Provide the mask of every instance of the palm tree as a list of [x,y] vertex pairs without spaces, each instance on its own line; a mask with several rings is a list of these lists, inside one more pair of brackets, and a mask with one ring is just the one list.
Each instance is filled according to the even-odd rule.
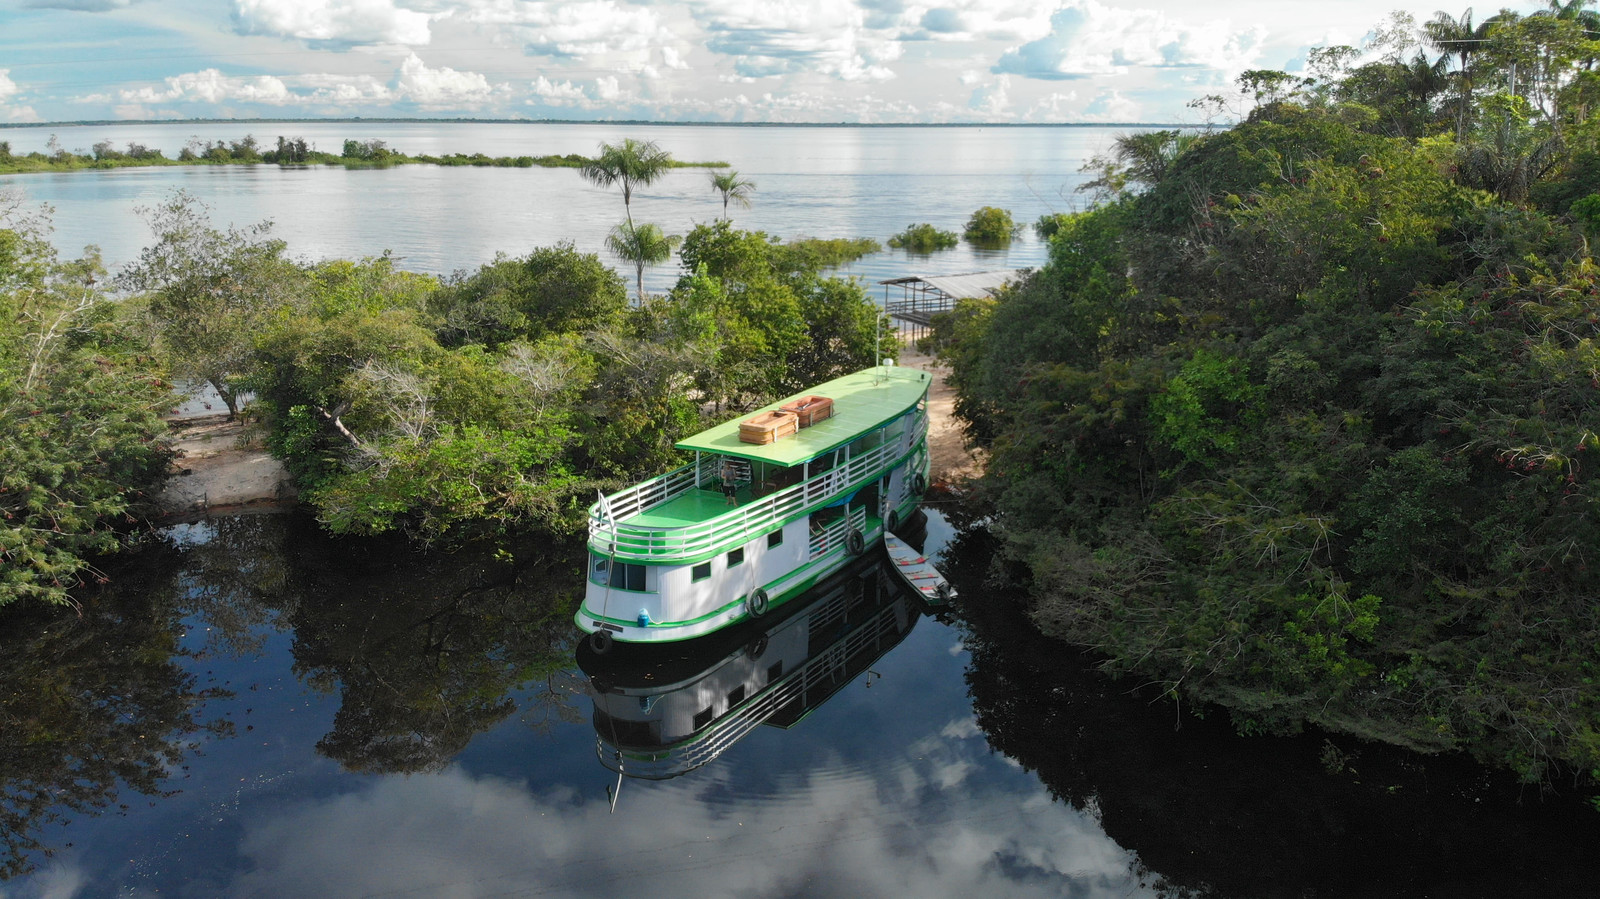
[[1548,9],[1534,13],[1534,15],[1547,15],[1559,19],[1576,21],[1584,29],[1586,37],[1592,40],[1600,37],[1600,12],[1585,8],[1594,4],[1595,0],[1568,0],[1564,4],[1558,0],[1548,0]]
[[737,171],[731,169],[725,173],[712,173],[710,177],[711,187],[721,193],[724,206],[724,220],[728,218],[728,207],[730,200],[745,208],[751,207],[750,194],[754,192],[756,186],[754,182],[741,177]]
[[653,141],[640,141],[629,138],[616,145],[601,142],[599,154],[581,167],[580,172],[584,178],[601,187],[621,186],[628,223],[631,229],[631,195],[635,187],[649,185],[662,176],[673,165],[671,154],[662,149]]
[[1453,76],[1459,88],[1456,103],[1457,142],[1464,140],[1472,107],[1474,72],[1472,64],[1474,56],[1486,41],[1490,25],[1488,21],[1474,26],[1473,11],[1469,8],[1459,18],[1442,11],[1438,12],[1433,19],[1423,25],[1424,36],[1429,44],[1446,56],[1453,55],[1459,65]]
[[619,258],[636,266],[638,298],[641,305],[644,299],[642,276],[645,267],[666,261],[682,239],[679,235],[667,235],[655,224],[647,223],[636,226],[630,221],[614,226],[606,241],[608,249]]
[[[1600,40],[1600,12],[1585,8],[1593,4],[1596,0],[1568,0],[1564,4],[1558,0],[1548,0],[1548,9],[1533,15],[1547,15],[1558,19],[1575,21],[1583,30],[1583,37],[1591,41]],[[1579,60],[1586,70],[1592,70],[1597,60],[1595,54],[1584,54]]]

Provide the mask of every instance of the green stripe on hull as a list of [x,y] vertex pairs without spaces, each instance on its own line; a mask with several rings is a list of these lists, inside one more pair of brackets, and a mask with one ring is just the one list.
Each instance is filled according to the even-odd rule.
[[[752,619],[748,613],[728,614],[744,605],[745,595],[703,616],[682,621],[653,623],[642,628],[633,620],[592,614],[582,607],[575,615],[575,622],[581,630],[591,633],[599,629],[595,624],[602,621],[619,629],[611,632],[620,642],[637,643],[658,643],[679,642],[707,635],[732,624]],[[769,592],[769,615],[780,606],[815,586],[819,581],[843,567],[853,557],[841,546],[759,588]],[[881,521],[869,518],[869,531],[876,530],[872,545],[881,542],[883,530]],[[689,634],[682,631],[720,618],[727,617],[726,621],[709,628],[695,629]]]

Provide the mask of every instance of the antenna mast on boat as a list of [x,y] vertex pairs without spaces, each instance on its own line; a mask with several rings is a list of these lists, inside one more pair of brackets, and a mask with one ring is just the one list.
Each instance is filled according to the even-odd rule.
[[881,338],[883,312],[881,309],[877,316],[875,316],[875,340],[873,350],[875,366],[878,370],[875,376],[875,384],[878,375],[886,375],[883,364]]

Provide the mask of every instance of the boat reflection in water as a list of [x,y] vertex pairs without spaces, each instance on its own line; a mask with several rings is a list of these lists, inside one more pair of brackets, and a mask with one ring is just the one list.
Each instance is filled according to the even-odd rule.
[[621,776],[653,780],[674,778],[707,764],[761,724],[791,728],[907,637],[925,607],[899,577],[879,546],[781,610],[783,616],[673,647],[637,647],[650,652],[631,655],[615,651],[602,657],[580,648],[578,662],[589,678],[599,760]]

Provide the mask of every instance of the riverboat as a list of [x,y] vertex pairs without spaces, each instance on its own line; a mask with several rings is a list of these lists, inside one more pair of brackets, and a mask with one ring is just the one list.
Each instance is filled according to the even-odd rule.
[[579,667],[588,675],[599,761],[620,777],[656,780],[675,778],[708,764],[762,724],[784,730],[794,726],[858,677],[874,678],[871,666],[907,638],[923,610],[890,571],[881,554],[868,554],[857,559],[796,599],[782,611],[750,626],[741,626],[687,646],[683,654],[653,659],[649,665],[631,667],[620,652],[601,657],[578,651]]
[[927,372],[882,365],[837,378],[685,439],[676,447],[695,456],[690,464],[601,498],[589,509],[588,575],[584,602],[574,618],[596,652],[608,652],[614,643],[650,644],[689,640],[770,613],[871,548],[916,510],[928,483],[927,398],[932,379]]

